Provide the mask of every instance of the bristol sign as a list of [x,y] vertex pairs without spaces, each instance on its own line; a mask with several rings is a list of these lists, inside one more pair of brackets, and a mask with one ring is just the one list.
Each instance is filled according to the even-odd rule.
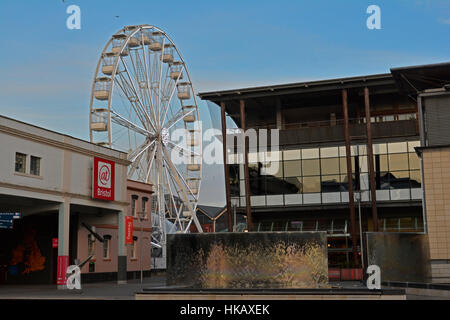
[[114,192],[115,170],[115,162],[95,157],[94,159],[93,178],[93,198],[96,199],[114,201]]

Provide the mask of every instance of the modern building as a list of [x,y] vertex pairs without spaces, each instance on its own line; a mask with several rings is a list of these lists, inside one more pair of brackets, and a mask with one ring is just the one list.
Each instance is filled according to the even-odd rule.
[[[265,129],[278,129],[279,139],[272,139],[268,130],[268,151],[261,152],[241,143],[242,148],[236,148],[224,158],[228,213],[234,203],[238,206],[238,212],[246,216],[250,231],[304,231],[325,230],[329,234],[329,266],[360,265],[361,243],[361,231],[400,232],[426,232],[426,222],[422,201],[423,197],[421,163],[415,149],[421,145],[418,104],[415,97],[402,89],[401,74],[393,68],[391,73],[231,90],[200,93],[199,97],[219,105],[222,113],[222,133],[226,132],[225,114],[231,117],[240,129],[254,129],[258,135]],[[430,87],[442,87],[441,75],[430,73],[427,80]],[[224,144],[231,148],[230,140],[243,141],[229,132],[224,136]],[[449,78],[448,64],[445,64],[445,80]],[[435,72],[444,66],[438,65],[431,68]]]
[[[0,116],[0,144],[2,148],[0,155],[0,243],[0,281],[8,283],[55,283],[64,288],[66,266],[80,263],[93,256],[82,268],[82,280],[115,279],[124,283],[127,279],[127,271],[132,272],[149,269],[150,251],[150,208],[151,186],[133,181],[127,181],[128,154],[5,117]],[[134,219],[133,234],[125,228],[125,217],[131,215]],[[141,246],[146,255],[140,265],[139,245],[141,240],[147,244]],[[128,246],[125,242],[126,236],[135,236]],[[144,210],[143,221],[139,221],[139,214]],[[8,219],[15,214],[17,219]]]
[[401,91],[417,100],[421,132],[421,146],[416,149],[422,160],[424,197],[423,204],[426,219],[425,228],[428,234],[432,278],[433,282],[449,283],[450,279],[450,201],[449,197],[450,191],[450,63],[437,65],[408,67],[393,70],[394,77],[398,80]]

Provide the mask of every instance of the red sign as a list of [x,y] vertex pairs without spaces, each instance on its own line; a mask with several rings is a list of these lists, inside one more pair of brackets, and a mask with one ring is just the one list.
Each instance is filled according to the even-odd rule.
[[114,194],[115,164],[113,161],[105,160],[100,158],[94,157],[93,192],[93,198],[98,199],[113,201],[114,199]]
[[69,257],[67,256],[58,256],[57,263],[57,285],[66,285],[67,278],[66,277],[66,272],[69,265]]
[[133,217],[129,216],[126,217],[125,232],[126,230],[125,239],[125,244],[133,244]]
[[52,248],[58,248],[58,238],[53,238],[52,241]]

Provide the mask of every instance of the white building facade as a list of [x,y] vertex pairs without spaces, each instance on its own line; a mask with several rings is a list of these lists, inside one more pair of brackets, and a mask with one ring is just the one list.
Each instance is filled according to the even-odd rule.
[[[125,218],[129,201],[127,194],[127,168],[129,162],[125,153],[100,146],[81,140],[8,118],[0,116],[0,219],[3,213],[19,212],[22,218],[13,221],[12,228],[0,228],[0,240],[6,240],[8,244],[0,250],[0,264],[9,268],[4,278],[18,277],[22,282],[31,281],[56,282],[60,288],[64,287],[66,266],[87,258],[78,256],[77,243],[77,235],[82,221],[96,221],[117,225],[117,243],[114,247],[117,252],[111,252],[117,259],[117,281],[126,282],[127,250],[125,244]],[[93,174],[94,158],[103,159],[113,164],[114,173],[110,182],[113,187],[113,200],[101,200],[93,198]],[[20,264],[22,269],[16,269]]]

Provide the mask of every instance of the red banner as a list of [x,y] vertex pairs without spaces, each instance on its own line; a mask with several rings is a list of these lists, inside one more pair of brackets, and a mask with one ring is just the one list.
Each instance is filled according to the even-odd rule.
[[66,274],[67,268],[69,265],[69,257],[67,256],[58,256],[57,263],[57,285],[66,285],[67,277],[66,279]]
[[52,248],[58,248],[58,238],[52,238]]
[[129,216],[126,217],[125,226],[125,233],[126,231],[125,238],[125,244],[133,244],[133,217]]
[[115,170],[115,164],[113,161],[105,160],[100,158],[94,157],[93,180],[93,198],[97,199],[113,201],[114,199],[114,192]]

